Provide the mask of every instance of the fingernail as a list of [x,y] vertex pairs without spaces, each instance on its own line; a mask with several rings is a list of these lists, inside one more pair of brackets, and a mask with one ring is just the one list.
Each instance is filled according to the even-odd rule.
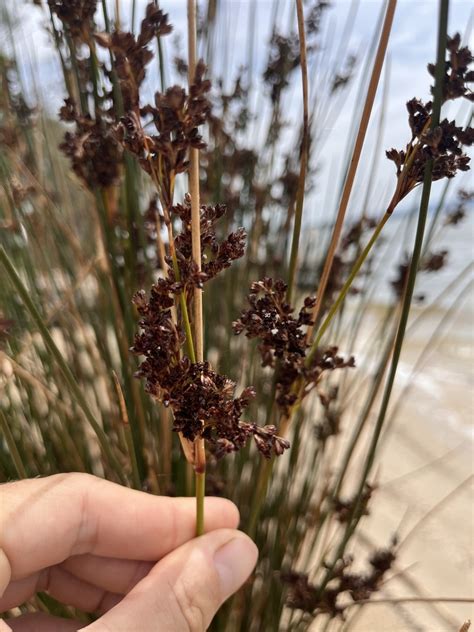
[[258,556],[258,549],[251,539],[243,533],[238,532],[236,536],[224,545],[218,549],[214,555],[214,563],[220,578],[221,588],[222,593],[226,598],[235,592],[246,580],[250,575],[255,566]]

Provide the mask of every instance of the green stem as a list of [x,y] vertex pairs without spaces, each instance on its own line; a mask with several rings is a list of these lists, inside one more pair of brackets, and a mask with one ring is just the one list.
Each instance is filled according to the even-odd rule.
[[99,65],[95,50],[93,44],[94,40],[91,40],[91,44],[89,45],[90,57],[90,62],[91,78],[92,82],[94,99],[95,110],[95,114],[96,120],[100,110],[100,105],[99,84],[100,80],[99,75]]
[[65,32],[65,36],[70,52],[70,58],[75,77],[77,89],[80,101],[81,107],[81,111],[83,115],[88,115],[88,109],[87,96],[83,90],[81,83],[80,74],[77,62],[77,54],[74,42],[67,32]]
[[332,319],[341,306],[357,274],[367,258],[372,248],[389,218],[391,214],[386,212],[375,229],[369,241],[359,256],[352,269],[337,298],[320,327],[313,342],[309,353],[307,357],[307,364],[310,364],[317,350],[318,346]]
[[103,12],[105,27],[107,32],[110,33],[111,30],[110,25],[110,21],[107,7],[106,0],[102,0],[101,5],[102,3],[102,8]]
[[23,301],[29,313],[39,330],[46,346],[56,361],[77,403],[83,412],[87,420],[92,427],[99,441],[102,450],[114,472],[118,475],[122,482],[126,482],[125,478],[122,471],[122,467],[110,447],[110,441],[96,418],[92,412],[79,385],[56,345],[41,315],[36,306],[31,299],[28,290],[22,281],[15,269],[4,248],[0,245],[0,261],[4,266],[10,280]]
[[16,445],[15,440],[12,433],[5,415],[0,408],[0,426],[4,435],[13,463],[17,472],[18,477],[22,479],[27,478],[27,472],[23,463],[19,452]]
[[193,364],[197,363],[196,362],[196,357],[194,345],[191,325],[185,297],[184,292],[181,292],[180,297],[180,303],[185,331],[186,335],[186,342],[189,356]]
[[[192,363],[196,363],[196,356],[192,330],[187,307],[186,297],[183,289],[180,294],[179,298],[182,315],[186,336],[186,342],[188,353]],[[171,254],[173,269],[178,283],[181,279],[181,277],[175,251],[174,249]]]
[[132,0],[131,22],[131,32],[134,33],[135,24],[136,8],[136,0]]
[[133,482],[135,489],[140,490],[142,489],[141,477],[140,475],[134,442],[132,432],[132,431],[128,422],[124,426],[124,433],[128,451],[130,456],[132,468],[132,474]]
[[376,370],[372,386],[367,397],[362,411],[357,424],[354,428],[350,442],[346,449],[342,465],[339,472],[337,481],[333,495],[333,499],[336,499],[341,490],[343,482],[351,460],[354,455],[356,446],[359,440],[377,396],[384,377],[392,349],[395,333],[392,326],[392,332],[388,338],[387,342],[378,366]]
[[273,469],[274,459],[267,461],[261,461],[259,471],[255,494],[251,505],[247,531],[248,535],[253,539],[255,537],[256,527],[267,491],[270,478]]
[[287,294],[287,301],[291,304],[296,276],[298,254],[302,220],[305,189],[305,183],[308,159],[309,135],[308,89],[308,80],[306,46],[305,33],[304,12],[302,0],[297,0],[296,2],[300,48],[303,100],[303,136],[301,146],[301,155],[300,170],[296,200],[296,207],[291,248],[289,270],[289,276]]
[[74,92],[71,83],[71,78],[70,73],[66,66],[60,43],[60,38],[54,22],[53,14],[50,7],[49,12],[51,27],[55,44],[55,46],[59,56],[64,78],[66,90],[69,96],[72,98],[74,97]]
[[165,92],[166,83],[165,78],[164,58],[164,54],[162,42],[160,36],[156,36],[157,43],[157,47],[159,63],[160,80],[161,88],[161,92]]
[[204,534],[204,510],[205,488],[205,472],[195,472],[196,490],[196,535],[199,536]]

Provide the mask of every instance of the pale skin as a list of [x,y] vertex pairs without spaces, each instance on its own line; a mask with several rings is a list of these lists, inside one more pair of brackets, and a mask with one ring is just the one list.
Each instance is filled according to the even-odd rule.
[[238,509],[228,500],[207,497],[205,506],[206,534],[195,539],[195,499],[158,497],[125,488],[86,474],[64,474],[0,485],[0,612],[5,612],[23,603],[38,592],[47,592],[58,601],[88,612],[98,612],[102,615],[90,625],[36,613],[0,621],[0,632],[67,632],[81,630],[85,632],[200,632],[207,629],[221,604],[244,583],[254,568],[257,558],[257,548],[247,536],[236,530],[239,520]]

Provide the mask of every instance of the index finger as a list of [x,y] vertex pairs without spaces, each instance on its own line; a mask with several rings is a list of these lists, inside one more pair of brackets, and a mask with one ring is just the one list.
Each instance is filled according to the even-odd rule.
[[[191,498],[177,498],[159,497],[126,488],[90,475],[76,473],[56,475],[41,479],[25,480],[0,486],[0,595],[11,579],[18,579],[42,569],[62,562],[70,556],[87,553],[125,559],[156,561],[183,543],[193,538],[195,533],[195,500]],[[239,510],[230,501],[218,498],[207,498],[205,507],[206,527],[208,531],[224,527],[237,527]],[[10,573],[4,569],[9,565]]]

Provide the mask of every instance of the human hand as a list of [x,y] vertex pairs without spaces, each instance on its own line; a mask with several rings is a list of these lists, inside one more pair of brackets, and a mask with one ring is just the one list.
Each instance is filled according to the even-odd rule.
[[255,566],[258,550],[247,536],[236,530],[239,518],[237,508],[228,500],[208,497],[205,502],[206,534],[195,539],[195,499],[159,497],[128,489],[86,474],[63,474],[40,479],[25,480],[0,486],[0,613],[19,605],[39,591],[45,591],[59,601],[86,611],[104,613],[97,621],[85,627],[81,623],[40,614],[26,615],[0,622],[0,632],[68,632],[80,630],[87,632],[199,632],[206,630],[220,605],[243,584]]

